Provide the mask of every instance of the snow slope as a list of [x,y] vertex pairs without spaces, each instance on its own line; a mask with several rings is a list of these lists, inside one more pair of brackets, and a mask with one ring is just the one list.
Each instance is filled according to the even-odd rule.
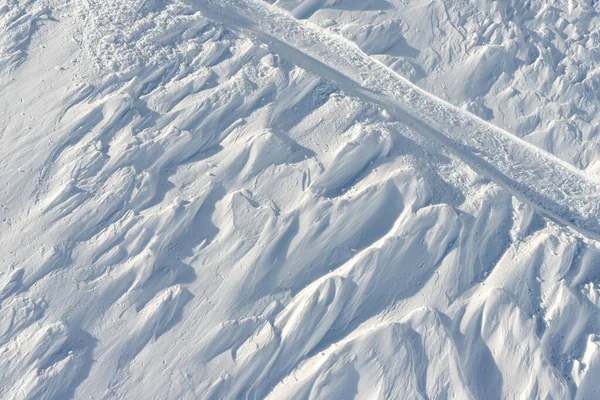
[[[345,90],[383,107],[398,119],[435,139],[474,167],[480,169],[488,176],[494,178],[522,199],[533,204],[540,210],[596,239],[600,238],[600,182],[520,139],[454,107],[423,91],[370,58],[351,43],[311,24],[301,22],[260,0],[238,1],[220,1],[207,8],[223,19],[259,32],[259,36],[286,57],[322,76],[327,76]],[[272,43],[277,40],[291,47],[281,48]]]
[[277,5],[289,10],[299,18],[306,18],[354,41],[365,51],[427,90],[500,126],[551,152],[562,159],[595,174],[598,170],[598,89],[600,81],[599,70],[598,34],[600,30],[599,3],[591,1],[539,0],[509,1],[472,0],[348,1],[322,0],[318,1],[278,0]]
[[[593,398],[598,385],[600,309],[597,179],[413,85],[342,37],[300,19],[328,2],[305,1],[306,13],[293,16],[260,0],[218,1],[121,0],[58,2],[13,0],[0,9],[0,249],[0,398],[35,399],[90,398]],[[346,1],[335,4],[349,7],[358,2]]]

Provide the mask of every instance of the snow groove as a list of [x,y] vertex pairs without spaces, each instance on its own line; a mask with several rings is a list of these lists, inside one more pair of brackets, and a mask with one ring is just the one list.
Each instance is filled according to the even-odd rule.
[[234,29],[249,31],[270,46],[272,50],[308,70],[332,80],[342,89],[366,101],[375,103],[387,109],[391,115],[446,147],[473,168],[502,186],[521,200],[531,205],[544,215],[596,240],[600,239],[600,183],[569,164],[523,140],[424,91],[400,76],[378,61],[368,56],[353,42],[306,21],[298,20],[288,13],[259,0],[244,0],[202,1],[194,0],[204,14]]

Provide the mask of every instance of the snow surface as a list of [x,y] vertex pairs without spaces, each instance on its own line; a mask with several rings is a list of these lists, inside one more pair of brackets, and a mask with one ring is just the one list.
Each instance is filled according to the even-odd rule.
[[600,385],[600,219],[595,120],[599,26],[595,2],[539,2],[336,0],[102,0],[10,0],[0,7],[0,337],[0,399],[119,398],[310,398],[475,398],[595,398]]

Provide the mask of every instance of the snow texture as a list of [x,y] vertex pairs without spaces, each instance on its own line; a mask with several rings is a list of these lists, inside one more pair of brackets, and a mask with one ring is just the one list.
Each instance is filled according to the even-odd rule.
[[124,398],[217,399],[595,398],[600,387],[600,181],[598,177],[597,122],[598,4],[582,1],[277,0],[8,0],[0,8],[0,399]]

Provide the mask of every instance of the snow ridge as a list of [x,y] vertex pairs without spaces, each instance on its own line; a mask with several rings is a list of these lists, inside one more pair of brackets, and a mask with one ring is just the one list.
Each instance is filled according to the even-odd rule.
[[600,239],[600,183],[569,164],[523,140],[424,91],[400,76],[378,61],[368,56],[355,43],[308,22],[298,20],[288,13],[259,0],[221,1],[196,2],[203,11],[232,28],[248,30],[286,57],[304,68],[333,80],[345,90],[365,100],[379,104],[400,120],[440,143],[477,170],[501,185],[520,199],[532,205],[543,214],[591,238]]

